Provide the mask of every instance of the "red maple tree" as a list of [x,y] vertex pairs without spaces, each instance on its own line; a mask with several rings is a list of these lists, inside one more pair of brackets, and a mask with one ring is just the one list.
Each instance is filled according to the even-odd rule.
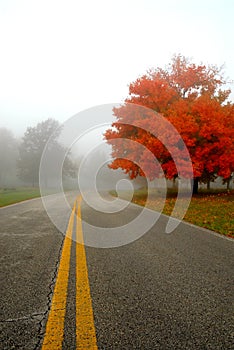
[[[121,168],[132,178],[138,176],[146,176],[152,179],[158,177],[160,172],[159,166],[154,165],[147,149],[154,155],[164,172],[166,178],[172,179],[182,175],[192,176],[186,169],[186,155],[181,153],[186,145],[191,158],[193,169],[193,189],[195,194],[198,189],[198,182],[209,183],[219,175],[226,181],[231,178],[234,168],[234,104],[228,100],[231,90],[224,89],[226,82],[222,74],[222,69],[215,66],[197,65],[180,55],[173,57],[171,63],[166,69],[158,68],[149,72],[129,85],[129,95],[122,106],[113,109],[116,119],[111,128],[106,131],[104,136],[108,143],[112,145],[113,162],[109,165],[113,169]],[[181,138],[176,133],[170,132],[168,126],[159,117],[160,114],[176,128]],[[131,139],[131,143],[126,141]]]

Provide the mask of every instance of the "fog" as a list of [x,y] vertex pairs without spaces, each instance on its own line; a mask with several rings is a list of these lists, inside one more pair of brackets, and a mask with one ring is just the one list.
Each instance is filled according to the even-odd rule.
[[17,138],[22,136],[27,126],[34,126],[41,121],[52,117],[61,123],[82,110],[105,103],[122,102],[127,97],[129,84],[150,69],[167,65],[174,53],[180,53],[198,63],[225,65],[225,74],[230,82],[234,77],[233,22],[234,1],[230,0],[225,1],[225,5],[219,0],[193,0],[137,1],[129,0],[109,1],[105,0],[95,1],[91,0],[83,1],[62,1],[0,0],[0,41],[1,45],[0,66],[0,126],[12,130]]
[[7,129],[2,127],[0,130],[0,188],[8,187],[19,186],[21,183],[17,176],[17,162],[19,155],[18,150],[18,146],[21,141],[16,139],[11,131]]
[[[121,170],[111,170],[108,165],[112,162],[111,151],[111,146],[106,143],[103,134],[110,127],[114,119],[112,113],[113,105],[104,105],[104,106],[88,110],[76,115],[63,124],[60,124],[54,119],[43,120],[34,126],[28,126],[25,131],[22,137],[16,137],[11,130],[4,128],[0,128],[0,188],[4,189],[20,187],[41,187],[41,191],[47,193],[50,189],[61,190],[91,190],[104,191],[128,189],[145,185],[145,179],[138,179],[130,182],[129,177]],[[46,159],[46,166],[41,163],[41,159]]]

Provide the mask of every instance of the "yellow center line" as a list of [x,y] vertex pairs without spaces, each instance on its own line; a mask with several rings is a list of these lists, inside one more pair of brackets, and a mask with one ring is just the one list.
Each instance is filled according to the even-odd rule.
[[98,349],[97,344],[92,305],[88,276],[85,248],[84,244],[82,228],[81,211],[81,197],[79,197],[77,201],[76,233],[76,299],[76,349]]
[[79,197],[75,203],[71,214],[64,242],[54,291],[50,310],[47,322],[45,335],[43,341],[42,350],[47,350],[62,349],[62,347],[64,336],[64,327],[66,310],[70,264],[71,249],[72,243],[72,235],[74,223],[74,217],[76,211],[76,349],[90,349],[97,350],[96,334],[95,330],[92,303],[89,284],[85,250],[82,230],[81,209],[81,197]]
[[74,221],[75,207],[76,203],[75,203],[70,217],[68,226],[64,242],[61,256],[60,263],[55,286],[52,300],[51,309],[48,318],[46,326],[46,330],[42,346],[42,350],[47,350],[62,349],[62,344],[64,336],[64,323],[66,310],[66,306],[68,283],[69,274],[70,266],[70,260],[72,240],[72,236]]

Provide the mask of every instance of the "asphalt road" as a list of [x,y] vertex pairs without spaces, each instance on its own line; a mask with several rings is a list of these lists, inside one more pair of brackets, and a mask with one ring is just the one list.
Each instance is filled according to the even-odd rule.
[[[86,247],[87,266],[98,349],[233,349],[233,344],[233,241],[218,236],[182,222],[173,234],[164,234],[167,218],[162,216],[158,222],[141,238],[124,246],[106,249],[102,248]],[[58,231],[47,216],[40,199],[30,201],[0,209],[1,257],[1,349],[40,349],[44,338],[46,323],[51,306],[51,302],[65,236]],[[76,259],[75,242],[71,248],[71,255],[64,332],[63,349],[76,349],[76,326],[75,322],[76,302]],[[84,222],[97,226],[111,227],[123,225],[138,214],[141,209],[133,204],[120,213],[104,214],[92,209],[83,201],[81,211],[84,237],[89,234],[89,226]],[[58,208],[58,217],[64,227],[68,225],[69,213],[59,208],[59,198],[51,196],[51,207]],[[74,195],[69,197],[72,204]]]

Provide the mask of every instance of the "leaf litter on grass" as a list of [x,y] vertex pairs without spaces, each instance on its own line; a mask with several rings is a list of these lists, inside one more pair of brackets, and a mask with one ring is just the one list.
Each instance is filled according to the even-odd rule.
[[[202,193],[192,197],[189,207],[185,215],[184,220],[195,225],[203,227],[217,232],[224,235],[234,238],[234,220],[233,216],[234,208],[234,191],[225,191],[227,192],[210,193],[208,192]],[[169,193],[165,203],[163,213],[167,215],[171,215],[173,209],[176,201],[176,193]],[[147,192],[136,190],[133,199],[134,203],[144,206],[146,204]],[[161,205],[160,197],[159,199],[156,194],[154,198],[149,200],[147,205],[150,209],[157,210]],[[173,213],[175,218],[179,213]]]

